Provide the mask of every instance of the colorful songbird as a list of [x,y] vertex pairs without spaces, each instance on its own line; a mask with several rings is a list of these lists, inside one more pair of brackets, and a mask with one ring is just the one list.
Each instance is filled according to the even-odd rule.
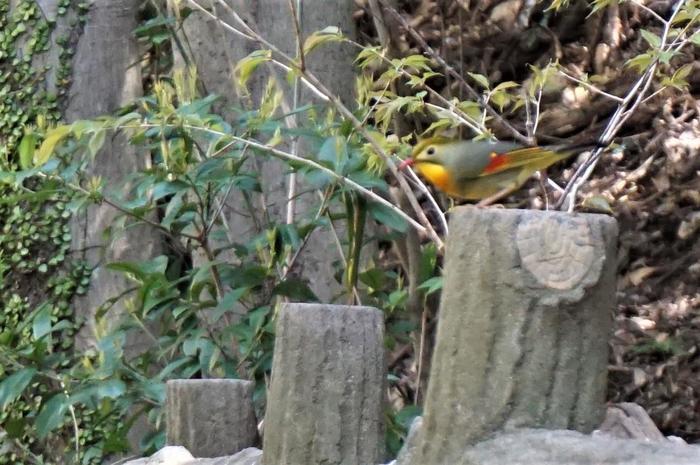
[[481,200],[517,189],[525,183],[534,173],[544,169],[557,162],[578,153],[577,148],[527,147],[513,142],[471,141],[435,137],[422,140],[413,149],[412,156],[401,164],[400,169],[413,165],[420,174],[438,189],[453,197],[471,200]]

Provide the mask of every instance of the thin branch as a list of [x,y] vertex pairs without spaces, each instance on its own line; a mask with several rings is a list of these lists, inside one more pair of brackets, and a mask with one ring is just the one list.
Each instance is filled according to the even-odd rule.
[[[302,70],[306,69],[301,24],[301,20],[303,0],[288,0],[295,30],[297,50],[297,56]],[[286,224],[294,224],[296,201],[297,179],[297,175],[294,170],[288,176]],[[299,81],[299,76],[295,76],[293,90],[293,110],[297,110],[301,94],[301,87]],[[292,139],[291,152],[293,155],[298,156],[299,144],[298,136]],[[298,127],[297,115],[295,114],[288,118],[288,124],[290,128]]]
[[[135,219],[143,222],[165,233],[169,237],[174,240],[178,238],[167,228],[160,224],[141,215],[136,214],[129,210],[122,207],[115,202],[103,195],[98,200],[99,202],[103,202],[113,208]],[[38,176],[48,179],[56,180],[73,190],[88,196],[92,195],[90,192],[78,184],[68,182],[56,176],[51,176],[44,173],[38,173]],[[180,232],[176,235],[182,237],[199,242],[199,237],[184,232]]]
[[604,91],[595,86],[592,85],[567,73],[562,69],[558,68],[559,73],[564,77],[580,85],[593,92],[606,97],[607,98],[617,102],[622,103],[624,99]]
[[[419,226],[419,230],[427,233],[441,250],[444,246],[443,241],[435,231],[422,209],[406,180],[399,172],[391,157],[372,136],[368,130],[356,116],[345,106],[337,95],[332,92],[314,75],[305,70],[299,69],[298,64],[290,57],[273,44],[257,33],[229,6],[222,0],[217,1],[228,11],[247,35],[252,36],[255,42],[263,45],[289,63],[290,68],[294,69],[304,79],[329,101],[341,115],[351,122],[354,129],[363,136],[382,159],[406,195],[420,222],[419,224],[411,218],[410,222],[414,227]],[[338,175],[332,171],[316,164],[319,168],[329,172],[338,179],[349,185],[354,185],[360,188],[365,195],[371,195],[376,202],[380,197],[348,179]],[[406,219],[411,217],[383,198],[381,204],[386,205]],[[294,155],[267,147],[262,149],[284,158],[293,159],[288,157]],[[309,160],[296,157],[297,160],[308,164]],[[189,3],[199,6],[194,0],[189,0]],[[217,21],[224,21],[214,16]],[[232,30],[237,28],[229,25]]]
[[[241,37],[256,43],[261,43],[257,38],[245,33],[225,22],[205,8],[200,5],[194,0],[188,0],[189,5],[190,4],[210,18],[216,21],[227,30]],[[318,97],[325,101],[329,101],[327,97],[317,91],[314,86],[309,83],[303,76],[301,79],[305,86]],[[281,68],[286,72],[292,71],[292,67],[284,64],[276,59],[272,58],[269,62]],[[276,53],[280,53],[283,58],[293,61],[289,56],[278,51],[277,47],[273,46]],[[268,42],[265,42],[264,45],[273,45]],[[232,12],[228,6],[224,4],[230,12]]]
[[[187,124],[178,126],[189,129],[203,132],[219,136],[228,137],[237,142],[265,151],[276,157],[297,162],[321,171],[337,180],[340,184],[349,186],[360,192],[372,201],[379,203],[390,209],[401,217],[419,231],[425,233],[426,228],[390,202],[352,180],[348,178],[338,174],[334,171],[312,160],[297,156],[262,143],[249,139],[243,138],[208,128],[200,127]],[[164,127],[161,125],[145,123],[137,127]],[[199,240],[199,237],[186,235],[185,237],[189,237],[195,240]],[[133,128],[136,126],[126,124],[125,128]],[[396,169],[392,162],[390,166],[392,166]]]
[[663,24],[666,24],[666,20],[663,19],[663,18],[650,8],[648,7],[638,0],[628,0],[632,3],[649,13]]
[[433,208],[438,214],[439,223],[444,235],[448,235],[448,224],[445,216],[437,202],[434,197],[430,192],[425,184],[420,180],[416,174],[410,167],[406,167],[407,172],[409,173],[409,177],[413,183],[417,186],[422,193],[425,194],[428,201]]
[[527,145],[532,145],[532,141],[526,136],[522,134],[514,127],[500,114],[492,107],[485,102],[483,96],[474,88],[466,82],[462,76],[439,55],[407,21],[403,18],[399,12],[387,4],[386,0],[379,0],[383,5],[421,47],[432,58],[443,68],[447,71],[449,75],[457,81],[472,97],[478,101],[484,110],[493,117],[510,132],[513,138]]
[[[556,206],[560,210],[566,205],[568,211],[572,211],[575,203],[575,196],[580,186],[590,177],[602,154],[603,148],[609,144],[625,123],[629,119],[644,100],[646,94],[653,81],[659,62],[658,56],[649,66],[628,92],[626,96],[619,105],[599,139],[598,147],[593,151],[586,161],[579,166],[566,187],[562,196]],[[667,43],[671,26],[674,19],[684,4],[686,0],[678,0],[669,19],[664,22],[664,30],[660,40],[659,50],[664,51],[667,47]]]

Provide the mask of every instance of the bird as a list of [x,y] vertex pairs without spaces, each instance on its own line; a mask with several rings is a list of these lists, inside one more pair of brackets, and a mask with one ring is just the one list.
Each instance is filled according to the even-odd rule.
[[414,166],[420,174],[439,190],[452,197],[467,200],[483,200],[505,195],[518,189],[536,172],[543,170],[555,163],[576,154],[584,146],[540,147],[531,147],[513,142],[481,140],[459,140],[441,137],[432,137],[421,140],[413,149],[411,157],[403,161],[399,167],[399,171],[408,166]]

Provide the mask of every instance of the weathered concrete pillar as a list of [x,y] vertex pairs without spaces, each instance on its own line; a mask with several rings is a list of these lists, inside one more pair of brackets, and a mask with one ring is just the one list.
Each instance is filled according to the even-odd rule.
[[255,384],[250,381],[227,379],[179,379],[167,381],[166,414],[166,426],[167,444],[186,447],[195,457],[216,457],[234,454],[241,450],[256,445],[258,439],[257,426],[252,397]]
[[615,295],[617,225],[613,218],[601,215],[515,210],[480,209],[466,207],[456,209],[452,216],[446,254],[445,279],[435,347],[422,427],[415,438],[409,464],[414,465],[453,465],[460,462],[466,448],[493,433],[516,427],[540,427],[588,432],[600,424],[605,412],[607,346]]
[[384,442],[383,413],[385,390],[385,358],[383,338],[383,314],[375,308],[316,304],[284,304],[278,317],[271,381],[264,427],[263,460],[264,465],[365,465],[381,463],[384,457]]

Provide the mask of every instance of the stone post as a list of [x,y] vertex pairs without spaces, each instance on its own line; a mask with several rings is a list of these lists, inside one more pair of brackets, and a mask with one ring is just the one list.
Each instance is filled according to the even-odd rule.
[[281,309],[277,323],[271,382],[264,425],[263,465],[365,465],[382,463],[384,456],[384,431],[383,424],[385,388],[385,356],[382,312],[374,308],[317,304],[284,304]]
[[602,215],[516,210],[482,209],[463,207],[455,210],[451,218],[444,273],[445,278],[434,354],[422,426],[412,442],[411,458],[403,463],[414,465],[453,465],[462,462],[466,448],[494,433],[518,427],[538,427],[589,432],[599,425],[604,416],[608,345],[615,294],[617,224],[613,218]]
[[216,457],[234,454],[239,451],[258,444],[257,424],[252,399],[254,383],[250,381],[227,379],[178,379],[167,381],[166,412],[166,426],[167,444],[186,447],[195,457]]

